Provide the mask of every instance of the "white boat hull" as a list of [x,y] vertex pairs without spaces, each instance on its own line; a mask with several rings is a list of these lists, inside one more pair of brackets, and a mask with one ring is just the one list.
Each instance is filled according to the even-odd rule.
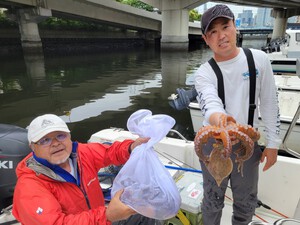
[[276,57],[270,57],[269,56],[272,68],[272,69],[275,75],[276,74],[289,73],[296,74],[297,69],[296,64],[296,58],[280,58],[276,59]]
[[[275,79],[275,81],[276,85],[279,90],[289,90],[300,91],[300,77],[296,75],[290,74],[283,74],[281,75],[274,75]],[[300,100],[299,98],[298,100]]]
[[286,33],[286,38],[287,42],[281,44],[279,52],[275,52],[267,53],[271,63],[274,73],[294,73],[294,75],[297,71],[297,62],[300,57],[300,37],[299,39],[300,30],[287,30]]

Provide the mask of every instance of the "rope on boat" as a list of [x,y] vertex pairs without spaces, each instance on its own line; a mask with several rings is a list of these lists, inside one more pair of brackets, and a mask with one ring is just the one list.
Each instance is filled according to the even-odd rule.
[[[263,222],[268,223],[268,221],[267,221],[260,216],[254,213],[254,217],[255,216]],[[229,197],[226,195],[225,196],[226,198],[233,202],[233,200]]]
[[[274,209],[273,209],[269,206],[265,204],[260,200],[258,199],[257,203],[258,207],[262,206],[263,207],[266,209],[267,209],[283,217],[284,218],[289,218],[289,217],[278,211]],[[265,221],[257,215],[255,213],[255,216],[262,220],[263,222],[267,222]],[[225,195],[225,197],[226,197],[232,201],[233,201],[232,199]],[[228,187],[231,189],[231,188],[229,185]]]
[[265,204],[259,200],[258,201],[257,203],[259,207],[261,206],[276,213],[281,216],[285,218],[289,218],[289,217],[281,213],[280,212],[273,209],[269,206]]
[[202,173],[202,171],[200,170],[193,169],[181,167],[178,167],[165,165],[166,168],[169,169],[180,170],[185,171],[198,173]]

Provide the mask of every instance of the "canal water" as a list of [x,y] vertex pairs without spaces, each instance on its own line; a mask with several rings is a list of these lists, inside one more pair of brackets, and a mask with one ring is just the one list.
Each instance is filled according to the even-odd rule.
[[[176,121],[175,128],[188,138],[192,138],[193,130],[190,115],[188,110],[177,111],[169,105],[168,98],[179,87],[188,88],[189,79],[201,64],[208,60],[213,55],[209,48],[200,45],[196,48],[185,53],[179,52],[161,52],[155,49],[123,50],[113,50],[105,53],[68,55],[67,56],[57,55],[46,56],[42,55],[5,57],[0,59],[0,123],[11,124],[25,128],[35,116],[47,113],[54,113],[61,117],[67,122],[72,134],[72,139],[83,142],[87,141],[92,134],[102,129],[113,127],[126,128],[126,123],[129,116],[138,109],[149,109],[154,114],[166,114],[172,116]],[[243,47],[250,47],[259,49],[266,44],[266,40],[244,40]]]

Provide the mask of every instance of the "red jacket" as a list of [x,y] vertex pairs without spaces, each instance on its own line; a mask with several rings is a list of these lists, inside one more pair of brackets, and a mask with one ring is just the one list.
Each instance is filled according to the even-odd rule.
[[[14,193],[13,206],[13,214],[21,224],[28,225],[60,225],[64,224],[77,225],[90,225],[99,224],[104,225],[111,224],[106,218],[105,211],[106,209],[103,194],[99,185],[98,174],[99,169],[112,164],[118,165],[123,164],[128,160],[129,156],[128,149],[133,140],[126,140],[123,142],[116,142],[109,146],[98,143],[78,144],[77,154],[78,162],[78,170],[80,174],[81,183],[80,187],[73,183],[67,182],[61,177],[57,175],[47,167],[37,162],[31,153],[17,165],[16,173],[18,178]],[[88,201],[91,207],[89,210]]]

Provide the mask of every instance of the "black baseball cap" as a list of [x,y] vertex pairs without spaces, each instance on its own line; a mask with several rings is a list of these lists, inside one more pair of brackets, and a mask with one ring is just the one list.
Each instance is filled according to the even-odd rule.
[[219,4],[212,7],[205,11],[201,18],[201,25],[202,33],[205,35],[212,21],[218,18],[222,17],[227,18],[232,20],[234,19],[234,15],[232,11],[230,10],[228,6],[221,4]]

